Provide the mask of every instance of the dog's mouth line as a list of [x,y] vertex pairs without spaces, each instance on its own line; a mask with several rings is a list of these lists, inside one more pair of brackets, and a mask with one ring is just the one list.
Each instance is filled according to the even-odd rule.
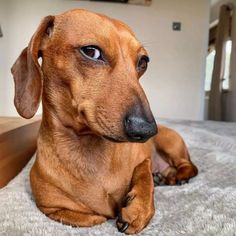
[[102,137],[109,141],[117,143],[122,143],[127,142],[127,140],[116,138],[111,137],[106,135],[103,135]]
[[[95,135],[97,136],[105,139],[112,142],[119,143],[129,142],[142,143],[146,142],[149,138],[144,139],[140,136],[133,137],[125,136],[127,137],[118,136],[111,130],[110,129],[104,121],[98,115],[97,120],[97,122],[91,122],[91,121],[86,124],[83,124],[86,126],[78,132],[71,127],[66,127],[68,128],[72,128],[78,137],[88,136],[91,135]],[[88,123],[91,123],[98,124],[103,131],[105,131],[104,133],[102,132],[103,133],[98,132],[88,125]]]
[[79,132],[74,129],[73,127],[67,126],[67,128],[72,129],[77,136],[79,137],[83,137],[91,135],[93,135],[103,138],[112,142],[120,143],[129,141],[121,137],[115,136],[117,137],[111,137],[111,136],[98,133],[92,129],[88,126],[86,125],[84,128],[79,131]]
[[133,137],[127,136],[128,141],[131,142],[140,143],[144,143],[150,138],[152,137],[143,138],[140,136]]
[[[99,113],[96,117],[96,122],[94,121],[88,121],[87,117],[85,112],[83,112],[83,117],[85,128],[84,128],[78,132],[75,131],[77,130],[74,130],[77,136],[79,137],[91,135],[95,135],[97,136],[105,139],[112,142],[119,143],[128,142],[128,139],[120,136],[117,136],[110,128],[103,119],[103,116],[100,114]],[[93,125],[99,125],[103,132],[97,132],[96,129],[93,128]],[[92,124],[92,126],[88,125],[91,124]],[[72,127],[68,127],[68,128],[72,128],[73,129]]]

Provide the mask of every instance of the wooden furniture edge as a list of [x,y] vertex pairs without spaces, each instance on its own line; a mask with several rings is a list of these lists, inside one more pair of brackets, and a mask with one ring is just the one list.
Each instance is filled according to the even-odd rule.
[[[8,182],[18,174],[29,161],[36,150],[37,136],[41,121],[41,116],[36,116],[35,118],[28,120],[21,118],[1,117],[0,120],[0,188],[4,187]],[[5,120],[7,122],[2,122]]]

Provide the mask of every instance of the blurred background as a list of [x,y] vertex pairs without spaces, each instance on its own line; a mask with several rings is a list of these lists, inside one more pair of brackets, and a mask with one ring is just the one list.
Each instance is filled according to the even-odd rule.
[[[108,15],[121,20],[128,24],[134,31],[137,37],[146,48],[149,53],[151,60],[148,70],[141,80],[143,86],[151,105],[153,113],[157,117],[192,120],[200,120],[209,119],[223,121],[236,121],[236,16],[234,9],[236,5],[236,0],[197,0],[154,0],[150,1],[138,0],[123,1],[127,3],[114,3],[107,1],[45,0],[0,0],[0,116],[18,116],[13,104],[14,92],[13,78],[10,72],[11,67],[23,48],[25,48],[43,16],[59,14],[73,8],[83,8]],[[146,3],[146,5],[138,5],[130,3]],[[38,113],[42,113],[40,108]]]

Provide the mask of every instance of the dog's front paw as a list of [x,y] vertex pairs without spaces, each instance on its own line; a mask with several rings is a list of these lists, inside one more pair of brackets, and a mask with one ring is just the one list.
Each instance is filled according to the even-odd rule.
[[124,206],[120,211],[116,224],[117,224],[117,227],[120,232],[124,232],[127,234],[134,234],[140,232],[148,223],[153,216],[155,211],[154,206],[153,199],[152,195],[151,197],[144,196],[146,197],[142,197],[136,194],[135,192],[131,191],[127,196],[124,202]]

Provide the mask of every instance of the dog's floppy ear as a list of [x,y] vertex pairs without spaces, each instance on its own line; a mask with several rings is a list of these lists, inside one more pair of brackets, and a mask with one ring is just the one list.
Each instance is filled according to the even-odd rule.
[[17,110],[20,115],[25,118],[29,118],[33,117],[37,110],[39,105],[42,91],[42,84],[43,74],[40,66],[38,62],[42,41],[46,37],[50,37],[51,35],[54,20],[54,16],[46,16],[42,21],[37,30],[31,39],[29,45],[22,52],[14,64],[11,69],[14,78],[15,86],[15,92],[14,103]]

